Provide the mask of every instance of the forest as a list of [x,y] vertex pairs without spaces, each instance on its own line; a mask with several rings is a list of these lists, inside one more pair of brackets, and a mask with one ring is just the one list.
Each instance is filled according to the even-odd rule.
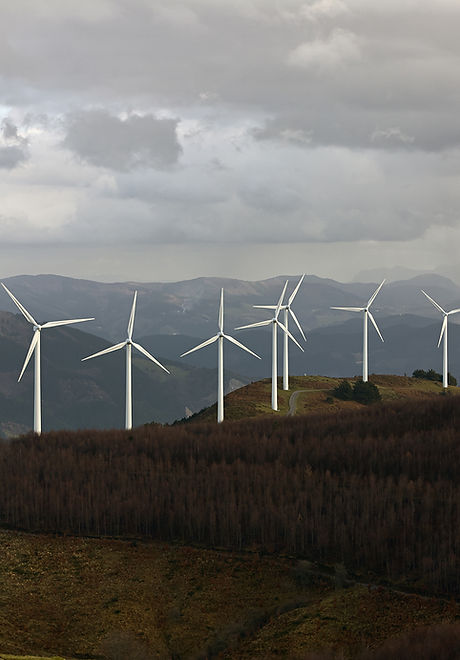
[[269,417],[220,424],[148,425],[129,431],[58,431],[36,436],[31,435],[0,444],[0,525],[24,530],[81,535],[140,537],[223,548],[287,554],[327,564],[343,563],[347,571],[366,579],[368,573],[432,594],[460,596],[459,562],[460,556],[460,445],[458,401],[449,395],[427,400],[379,404],[344,413],[276,419]]

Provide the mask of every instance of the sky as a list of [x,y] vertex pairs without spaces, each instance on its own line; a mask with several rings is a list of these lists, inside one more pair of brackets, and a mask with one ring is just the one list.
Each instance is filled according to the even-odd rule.
[[363,271],[401,266],[418,271],[434,270],[460,281],[460,123],[460,3],[456,0],[243,0],[18,0],[0,3],[0,275],[51,273],[107,281],[174,281],[202,276],[221,276],[255,280],[280,274],[305,272],[346,281]]

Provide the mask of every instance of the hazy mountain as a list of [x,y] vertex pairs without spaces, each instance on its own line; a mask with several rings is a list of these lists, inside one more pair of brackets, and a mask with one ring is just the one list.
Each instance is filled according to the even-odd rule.
[[[121,351],[81,364],[81,358],[107,346],[107,340],[117,342],[124,340],[134,289],[140,291],[134,333],[136,339],[170,368],[174,375],[170,377],[141,356],[134,358],[134,423],[173,421],[216,401],[216,346],[210,346],[181,360],[178,355],[216,334],[219,289],[225,287],[225,329],[263,357],[261,362],[228,343],[225,347],[226,389],[271,375],[271,336],[268,328],[234,332],[234,326],[270,318],[271,311],[254,309],[252,305],[276,302],[286,278],[282,276],[259,282],[206,278],[186,282],[149,284],[121,283],[109,284],[45,275],[8,278],[5,282],[38,320],[51,320],[95,315],[97,320],[81,326],[49,330],[43,333],[43,428],[122,427],[124,419],[124,355]],[[386,340],[382,345],[371,325],[369,329],[370,354],[369,371],[380,373],[410,374],[417,368],[441,370],[442,360],[441,350],[436,347],[442,319],[419,289],[424,288],[446,309],[460,307],[460,288],[447,278],[426,273],[407,280],[389,283],[383,287],[372,309]],[[363,306],[378,283],[341,283],[311,275],[306,277],[295,301],[294,309],[308,336],[304,354],[290,344],[290,371],[294,374],[319,374],[335,376],[360,375],[362,366],[362,315],[329,309],[333,306]],[[31,328],[20,315],[0,311],[0,433],[26,431],[32,424],[32,364],[19,385],[17,378],[31,338]],[[449,367],[452,374],[460,375],[460,314],[449,321]],[[8,296],[0,291],[0,307],[17,312]],[[288,293],[295,287],[299,276],[291,276]],[[297,337],[299,333],[291,321],[290,327]]]
[[[413,315],[396,315],[377,319],[385,341],[381,342],[372,326],[369,324],[369,371],[384,374],[411,374],[416,368],[442,370],[442,349],[436,347],[442,322]],[[309,331],[303,353],[290,342],[290,372],[297,375],[308,374],[318,374],[332,376],[345,376],[360,375],[362,371],[362,316],[357,314],[341,323]],[[271,376],[271,329],[262,328],[238,332],[236,336],[263,358],[259,361],[251,358],[237,349],[226,350],[225,359],[228,368],[252,380]],[[191,347],[190,338],[180,337],[149,336],[142,339],[145,345],[152,349],[156,346],[164,356],[173,358],[178,352]],[[449,370],[460,379],[460,326],[449,322]],[[182,359],[185,363],[195,366],[212,366],[216,359],[215,349],[211,347]],[[279,338],[279,374],[282,367],[281,332]]]
[[[210,337],[216,333],[220,287],[225,288],[225,324],[228,331],[236,326],[268,318],[267,311],[252,308],[256,304],[274,304],[278,299],[285,281],[289,279],[288,296],[299,279],[298,275],[280,276],[257,282],[218,278],[200,278],[188,281],[169,283],[102,283],[50,275],[12,277],[4,280],[7,285],[36,318],[48,320],[92,316],[96,317],[88,331],[114,341],[124,338],[134,289],[139,291],[135,331],[136,336],[178,334],[193,337]],[[294,308],[299,319],[306,330],[342,324],[346,318],[343,313],[330,309],[331,306],[363,306],[379,282],[357,283],[342,283],[308,274],[296,298]],[[414,314],[436,319],[437,313],[419,290],[423,288],[446,308],[460,307],[460,287],[448,279],[431,273],[410,279],[385,284],[375,302],[374,309],[379,317],[398,314]],[[5,292],[0,292],[0,309],[12,312],[17,311]]]
[[[411,279],[418,275],[427,274],[427,271],[423,270],[417,270],[399,266],[388,268],[376,268],[359,271],[353,278],[352,282],[368,282],[381,281],[385,279],[388,281],[397,281]],[[430,274],[438,274],[433,271],[430,271]]]
[[[62,428],[101,428],[124,427],[125,355],[123,351],[106,355],[89,362],[81,363],[81,358],[108,346],[105,340],[72,327],[43,330],[42,341],[42,391],[43,429]],[[133,414],[135,426],[152,421],[169,422],[186,415],[186,408],[193,413],[215,401],[217,385],[216,369],[198,368],[154,354],[170,369],[172,375],[168,375],[133,350],[133,382],[134,404]],[[17,380],[32,334],[30,325],[19,315],[0,312],[0,434],[7,435],[24,432],[31,428],[33,417],[33,358],[19,384]],[[247,380],[227,370],[225,381],[227,390],[244,384]]]

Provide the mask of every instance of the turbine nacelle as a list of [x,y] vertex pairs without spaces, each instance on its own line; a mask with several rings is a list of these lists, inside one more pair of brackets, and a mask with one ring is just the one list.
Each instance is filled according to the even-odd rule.
[[372,304],[385,282],[385,278],[371,296],[364,307],[331,307],[331,309],[360,313],[364,312],[363,343],[363,381],[367,383],[368,377],[368,326],[367,319],[369,318],[382,342],[385,341],[370,310]]
[[447,329],[447,324],[449,316],[460,312],[460,307],[449,311],[444,310],[438,303],[423,290],[420,290],[432,304],[443,316],[443,320],[440,334],[437,346],[439,347]]
[[34,431],[39,434],[41,431],[41,389],[40,366],[40,338],[42,329],[56,327],[93,320],[95,317],[80,319],[72,319],[57,321],[50,321],[40,325],[28,311],[2,282],[3,288],[25,318],[33,326],[33,335],[22,369],[18,378],[19,383],[31,358],[32,354],[36,351],[35,356],[34,402]]
[[[84,361],[106,354],[117,351],[124,348],[133,347],[155,364],[167,373],[170,374],[169,370],[165,367],[143,347],[132,340],[135,316],[137,296],[137,291],[135,291],[127,328],[127,339],[124,341],[97,352],[82,359]],[[126,350],[126,392],[125,415],[125,429],[132,429],[132,393],[131,370],[132,361],[131,351]]]
[[[303,348],[284,325],[279,321],[278,317],[282,307],[282,301],[284,297],[288,283],[288,279],[285,284],[277,305],[275,306],[271,305],[263,306],[253,306],[255,307],[271,309],[275,310],[274,316],[268,320],[242,326],[236,327],[235,330],[239,330],[272,325],[274,324],[280,327],[283,332],[295,343],[302,352],[304,352]],[[299,285],[295,288],[298,290]]]
[[[279,311],[287,311],[294,321],[304,341],[307,341],[306,337],[296,316],[294,312],[291,307],[292,304],[305,277],[305,274],[303,274],[300,279],[294,290],[289,298],[287,303],[279,305]],[[254,308],[267,309],[276,310],[278,305],[253,305]],[[284,297],[286,286],[283,292],[282,297]],[[286,284],[287,287],[287,281]]]
[[180,357],[183,357],[214,343],[218,341],[218,386],[217,409],[217,419],[218,423],[222,422],[224,418],[224,394],[223,371],[223,339],[227,340],[260,360],[262,358],[238,341],[224,332],[224,312],[223,287],[220,294],[220,299],[218,315],[218,333],[209,339],[203,342],[197,346],[181,354]]
[[352,312],[364,312],[366,316],[368,316],[382,342],[385,342],[373,315],[370,310],[371,306],[386,280],[384,279],[374,292],[367,302],[366,306],[362,307],[344,307],[334,306],[329,308],[331,309]]

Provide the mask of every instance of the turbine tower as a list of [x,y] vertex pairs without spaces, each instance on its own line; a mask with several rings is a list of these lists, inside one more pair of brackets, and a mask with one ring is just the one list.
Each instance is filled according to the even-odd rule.
[[448,329],[447,327],[449,314],[450,315],[460,312],[460,309],[454,309],[447,312],[435,301],[425,291],[421,290],[428,300],[432,303],[435,308],[443,314],[443,320],[440,335],[438,342],[438,348],[444,336],[443,345],[443,388],[448,388],[448,344],[447,333]]
[[33,336],[21,371],[18,380],[20,381],[33,353],[35,352],[34,377],[34,433],[41,434],[42,427],[41,420],[41,330],[54,327],[94,320],[94,318],[75,319],[58,321],[50,321],[40,325],[2,282],[4,289],[26,319],[33,327]]
[[277,305],[274,309],[274,315],[272,319],[239,327],[235,329],[238,330],[265,326],[272,325],[272,393],[271,397],[272,409],[278,411],[277,383],[277,327],[279,326],[284,333],[303,351],[305,351],[284,325],[278,319],[288,282],[286,281]]
[[124,341],[82,359],[84,361],[109,353],[119,350],[126,347],[126,381],[125,412],[125,429],[128,430],[132,429],[132,348],[133,346],[141,353],[153,362],[167,373],[171,374],[166,368],[143,347],[132,340],[137,296],[137,291],[135,291],[127,330],[127,339]]
[[223,348],[224,338],[259,359],[262,358],[232,337],[224,333],[224,307],[223,296],[224,292],[222,287],[220,297],[220,301],[218,317],[218,334],[212,337],[199,345],[180,355],[181,358],[217,341],[218,343],[218,388],[217,411],[217,423],[223,422],[224,417],[224,388],[223,365]]
[[[289,324],[289,315],[291,315],[301,334],[305,342],[306,340],[305,335],[296,316],[291,307],[295,297],[304,279],[305,274],[303,274],[293,292],[289,298],[287,305],[281,305],[281,310],[284,311],[284,325],[286,329],[289,329],[288,322]],[[284,332],[283,339],[283,390],[289,390],[289,352],[288,345],[289,339],[288,335]],[[254,305],[255,308],[276,309],[276,305]]]
[[373,316],[369,309],[386,280],[384,279],[374,292],[368,301],[366,307],[331,307],[331,309],[342,310],[352,312],[364,312],[363,319],[363,374],[362,378],[364,382],[368,382],[368,319],[369,317],[383,343],[384,340]]

